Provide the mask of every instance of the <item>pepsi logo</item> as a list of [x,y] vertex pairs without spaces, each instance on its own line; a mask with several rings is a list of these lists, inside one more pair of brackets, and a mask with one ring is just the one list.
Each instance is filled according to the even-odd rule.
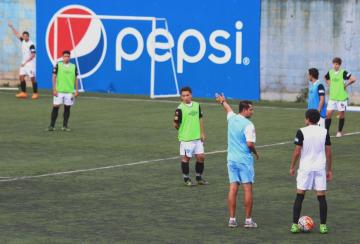
[[52,63],[54,64],[61,60],[63,50],[69,50],[71,53],[71,61],[77,65],[79,72],[79,78],[86,78],[96,72],[104,60],[107,48],[107,39],[105,29],[100,19],[96,18],[96,14],[90,9],[81,5],[69,5],[57,11],[53,16],[48,25],[46,35],[46,47],[48,56]]

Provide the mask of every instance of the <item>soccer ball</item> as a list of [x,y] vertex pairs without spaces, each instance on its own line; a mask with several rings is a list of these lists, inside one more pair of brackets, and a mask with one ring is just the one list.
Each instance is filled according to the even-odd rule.
[[308,216],[303,216],[299,219],[298,223],[299,227],[302,232],[309,232],[313,230],[314,226],[314,222],[312,218]]

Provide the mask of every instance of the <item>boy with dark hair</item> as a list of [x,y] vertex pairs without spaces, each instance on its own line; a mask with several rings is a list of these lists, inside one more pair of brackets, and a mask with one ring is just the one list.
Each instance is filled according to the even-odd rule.
[[317,124],[320,118],[320,113],[314,109],[308,109],[305,115],[305,123],[307,126],[298,130],[295,139],[295,148],[293,153],[289,172],[291,176],[295,176],[295,167],[298,160],[300,159],[299,168],[297,172],[297,193],[293,208],[293,223],[290,231],[293,233],[299,233],[300,229],[298,225],[303,201],[305,196],[305,192],[309,190],[316,190],[319,203],[320,217],[320,233],[325,234],[329,232],[326,224],[327,214],[327,203],[325,198],[327,186],[327,180],[332,180],[332,162],[330,137],[326,129],[318,126]]
[[319,111],[320,115],[320,119],[318,123],[321,127],[325,128],[326,109],[325,98],[325,88],[322,82],[318,79],[319,75],[319,71],[315,68],[310,68],[308,71],[308,76],[310,81],[309,84],[308,105],[308,109],[316,109]]
[[10,21],[8,25],[11,29],[15,35],[20,41],[21,43],[22,61],[19,73],[20,85],[21,91],[15,96],[18,98],[27,98],[26,85],[25,77],[28,76],[32,82],[33,88],[33,92],[32,99],[38,99],[39,95],[38,92],[38,88],[36,80],[36,51],[34,43],[30,40],[29,36],[29,32],[24,31],[21,36]]
[[335,110],[339,111],[339,120],[338,129],[336,137],[343,137],[343,129],[345,121],[345,113],[347,105],[348,95],[346,88],[351,85],[356,81],[356,77],[349,72],[341,68],[342,61],[340,57],[335,57],[332,62],[333,62],[333,68],[325,76],[326,81],[329,87],[329,99],[328,103],[325,123],[325,127],[329,132],[331,123],[332,115]]
[[77,68],[74,64],[70,63],[70,51],[66,50],[63,53],[62,61],[57,63],[53,70],[53,107],[51,115],[51,121],[48,131],[54,131],[60,105],[64,104],[63,124],[62,131],[70,131],[70,128],[68,127],[68,123],[70,115],[70,110],[71,106],[73,106],[75,98],[78,94],[78,81],[77,77],[78,73]]
[[203,143],[205,139],[205,134],[203,116],[200,105],[199,103],[192,101],[192,91],[190,87],[183,87],[181,90],[181,103],[176,110],[173,124],[174,128],[178,130],[178,138],[180,143],[181,168],[184,181],[186,186],[193,186],[189,173],[189,163],[194,153],[196,160],[195,168],[196,174],[196,180],[198,185],[207,185],[208,183],[203,177],[205,155],[204,150]]

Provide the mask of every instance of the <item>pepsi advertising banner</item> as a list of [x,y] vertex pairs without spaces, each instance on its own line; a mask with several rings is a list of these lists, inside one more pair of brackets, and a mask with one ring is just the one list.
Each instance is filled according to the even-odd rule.
[[98,92],[147,95],[155,97],[178,95],[179,89],[184,86],[191,86],[194,97],[214,97],[215,93],[223,92],[228,98],[259,100],[260,92],[259,70],[260,44],[260,0],[233,0],[229,1],[213,0],[202,1],[186,0],[177,1],[161,0],[101,0],[36,0],[37,12],[37,80],[41,88],[52,88],[52,66],[60,61],[64,50],[71,51],[71,62],[78,66],[80,89],[86,92]]

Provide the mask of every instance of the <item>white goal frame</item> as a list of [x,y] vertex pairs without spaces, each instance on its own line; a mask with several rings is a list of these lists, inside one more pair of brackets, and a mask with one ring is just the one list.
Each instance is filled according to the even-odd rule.
[[[113,20],[139,21],[147,21],[151,22],[152,30],[153,32],[156,28],[157,21],[164,21],[166,31],[169,32],[168,26],[168,22],[166,18],[161,18],[145,16],[128,16],[106,15],[93,15],[71,14],[58,14],[54,20],[54,48],[53,52],[54,56],[54,66],[58,59],[57,55],[58,47],[58,19],[63,18],[67,19],[69,26],[71,40],[73,48],[75,47],[72,29],[70,23],[70,19],[90,19]],[[173,51],[169,43],[169,50],[171,58],[171,64],[175,86],[176,92],[175,94],[163,94],[155,95],[155,77],[156,73],[155,66],[156,62],[154,58],[150,55],[151,60],[150,75],[150,98],[158,98],[179,97],[180,95],[178,81],[176,71],[174,58]],[[84,88],[82,78],[79,79],[80,85],[79,90],[83,92],[85,91]],[[81,74],[77,56],[75,52],[75,59],[79,74]],[[155,37],[153,45],[155,45]],[[107,41],[105,36],[105,41]]]

